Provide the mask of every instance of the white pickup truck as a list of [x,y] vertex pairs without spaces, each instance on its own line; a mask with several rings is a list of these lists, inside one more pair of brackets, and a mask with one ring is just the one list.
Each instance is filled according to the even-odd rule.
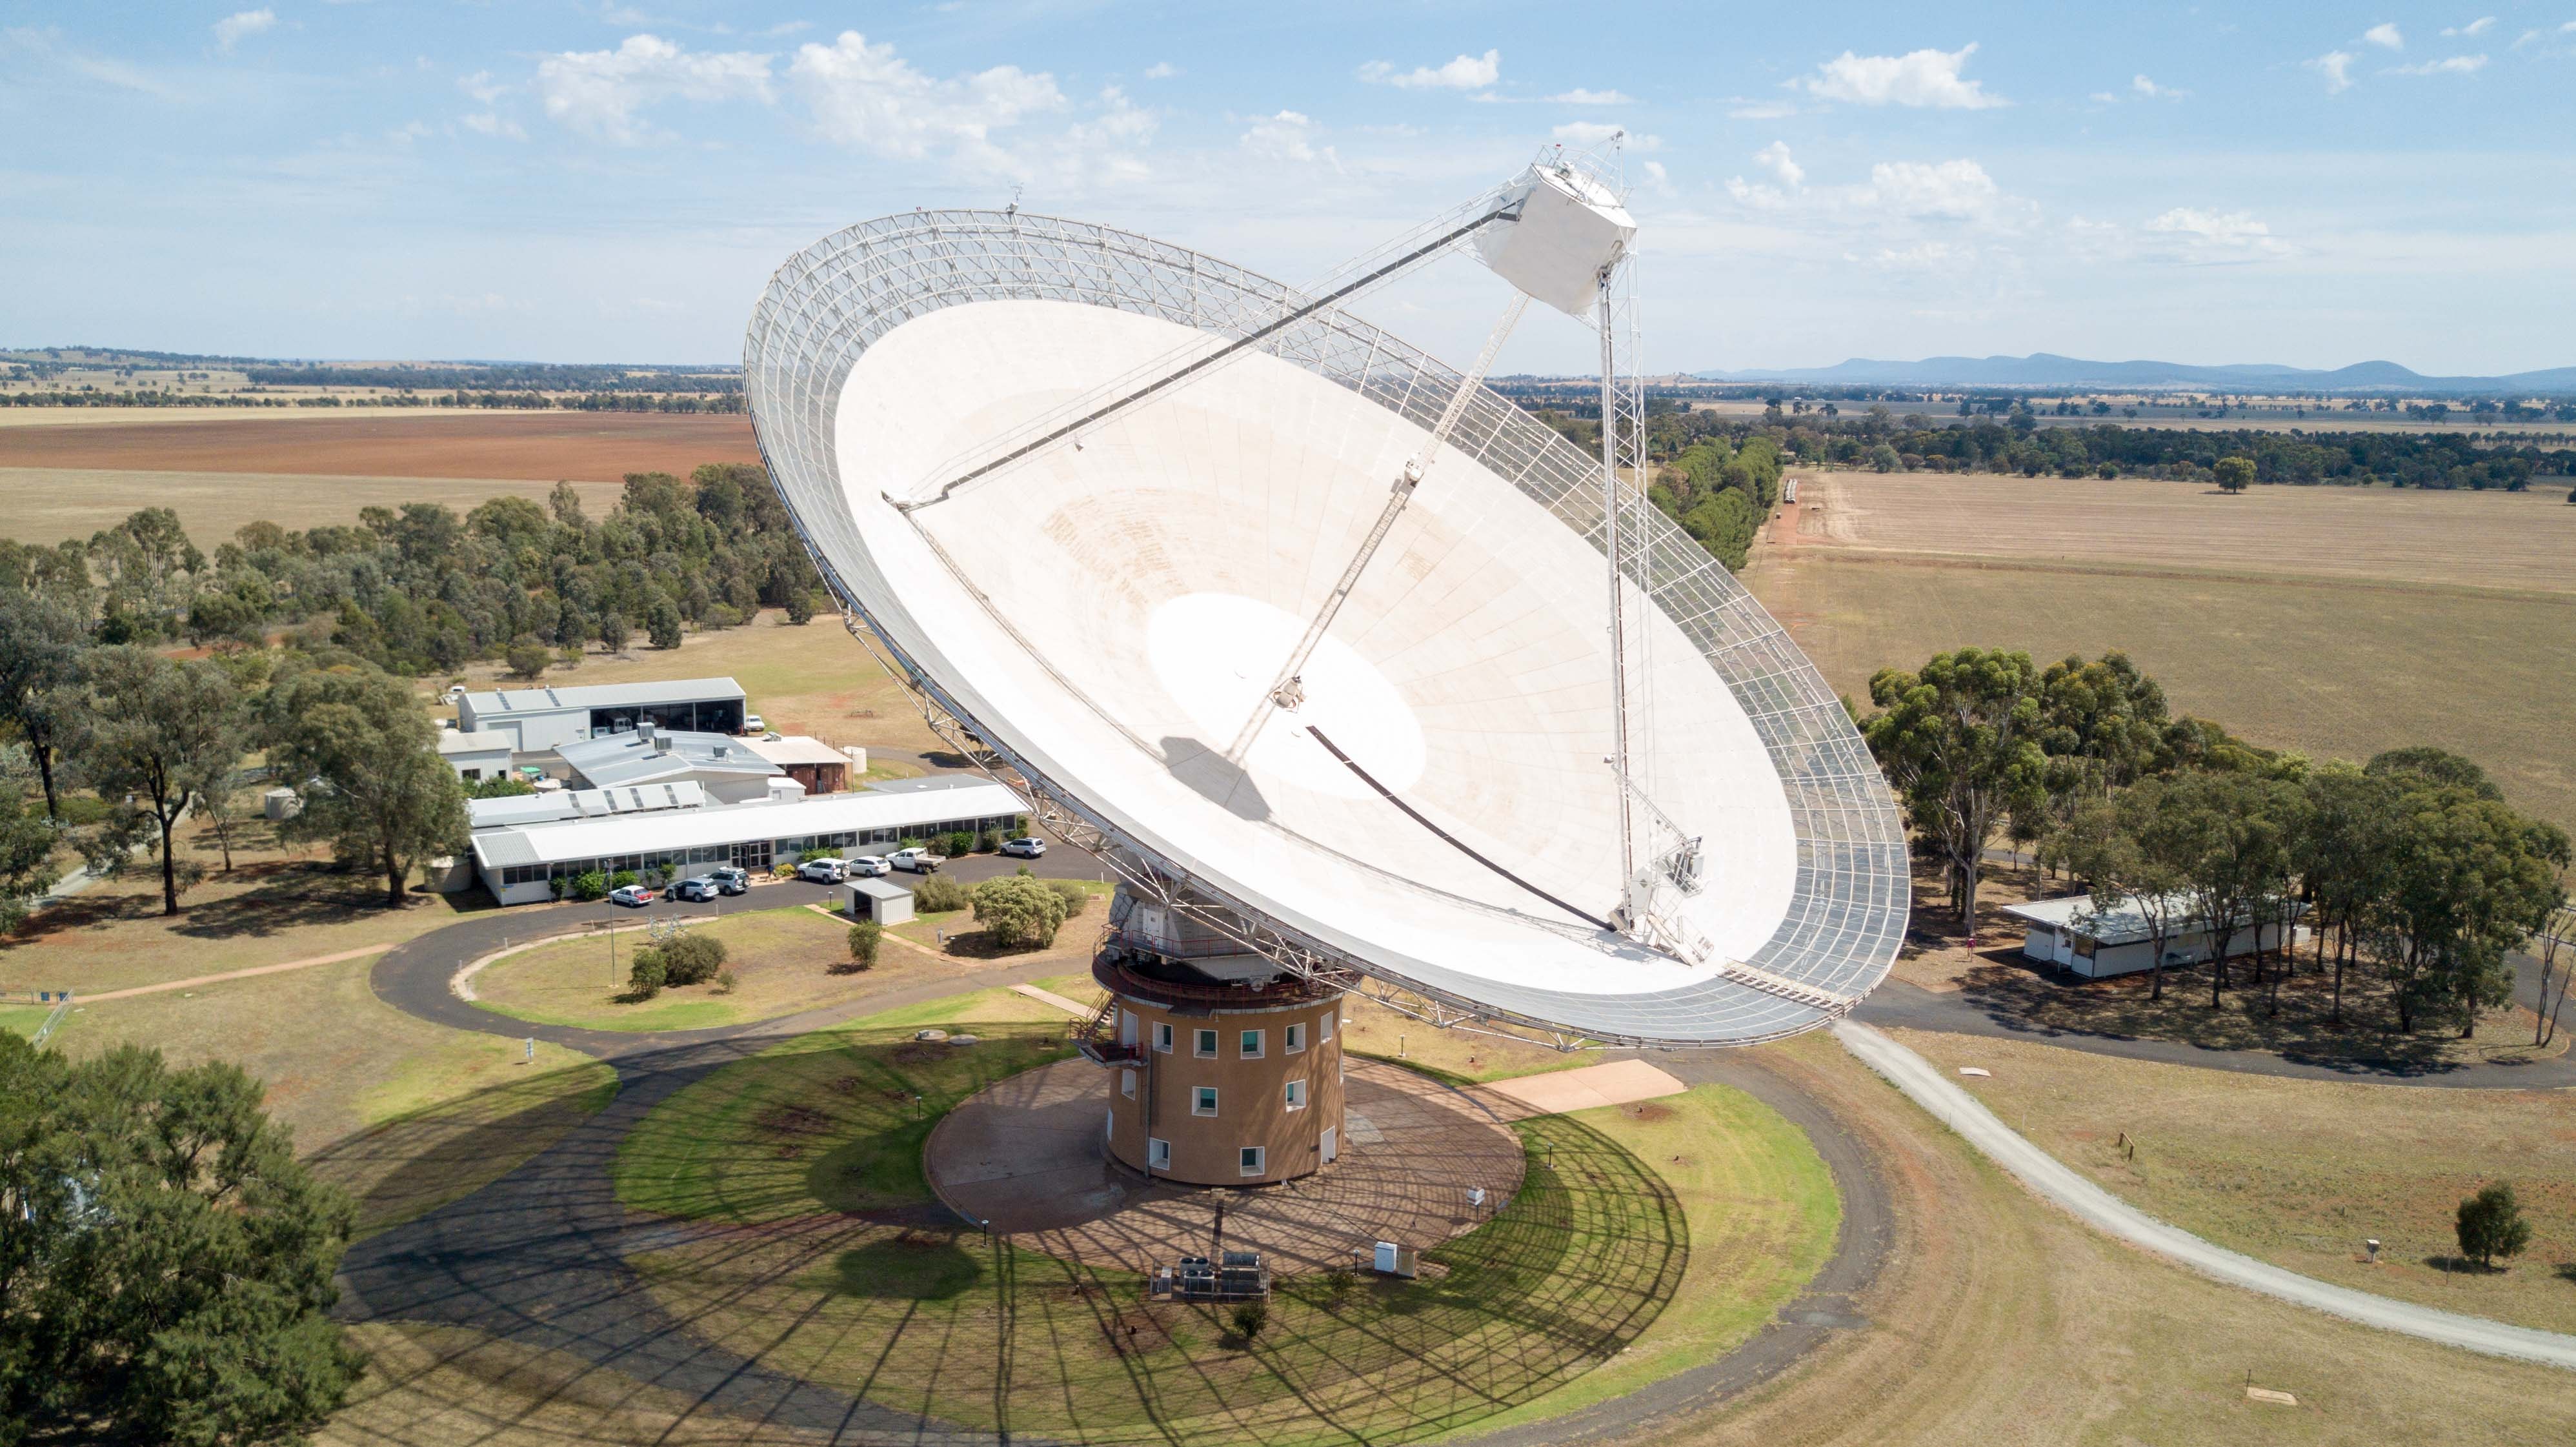
[[944,857],[936,854],[925,848],[913,847],[896,850],[885,858],[894,870],[924,874],[935,872],[945,861]]

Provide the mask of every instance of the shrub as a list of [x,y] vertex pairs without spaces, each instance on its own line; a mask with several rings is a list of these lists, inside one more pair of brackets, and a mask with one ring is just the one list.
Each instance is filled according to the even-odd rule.
[[999,850],[1003,841],[1003,835],[997,830],[989,830],[982,833],[976,840],[976,852],[993,853]]
[[913,889],[916,908],[925,913],[949,912],[969,908],[973,902],[966,888],[957,882],[942,876],[934,875],[923,878]]
[[609,878],[609,887],[613,889],[626,887],[638,883],[638,875],[632,870],[619,870]]
[[973,831],[955,831],[942,836],[939,852],[948,857],[962,857],[974,851],[977,840]]
[[1267,1303],[1258,1299],[1239,1303],[1233,1308],[1230,1319],[1235,1335],[1248,1344],[1266,1328],[1269,1313]]
[[532,783],[514,775],[502,774],[464,786],[466,797],[473,799],[491,799],[532,796],[536,791]]
[[1063,900],[1041,882],[1020,875],[988,880],[974,888],[972,902],[976,920],[985,927],[995,944],[1005,949],[1050,945],[1065,919],[1065,906]]
[[836,849],[825,847],[805,849],[798,855],[797,862],[801,864],[823,859],[829,859],[841,857]]
[[505,653],[505,661],[511,673],[523,679],[534,679],[541,675],[554,660],[553,652],[540,640],[532,636],[523,636],[510,644]]
[[1078,882],[1070,880],[1046,880],[1043,886],[1063,902],[1065,918],[1069,920],[1077,917],[1084,913],[1091,899],[1091,892]]
[[551,896],[554,900],[560,901],[565,898],[571,881],[564,875],[551,875],[548,882]]
[[666,983],[673,986],[695,985],[713,978],[726,961],[728,951],[722,940],[707,935],[683,934],[671,940],[659,950],[666,969]]
[[623,999],[630,1003],[649,1000],[655,997],[667,982],[667,969],[661,952],[651,948],[637,950],[631,965],[629,989]]
[[719,995],[732,993],[737,986],[738,981],[734,972],[728,968],[719,971],[715,976],[711,992]]
[[2496,1258],[2518,1255],[2529,1243],[2531,1228],[2522,1215],[2516,1195],[2510,1184],[2500,1182],[2486,1187],[2459,1203],[2454,1227],[2461,1256],[2491,1269]]
[[592,870],[573,878],[571,891],[576,900],[593,901],[603,898],[611,887],[609,877],[601,871]]
[[840,972],[845,973],[867,971],[877,964],[883,934],[882,926],[872,921],[863,921],[850,926],[847,937],[850,961]]

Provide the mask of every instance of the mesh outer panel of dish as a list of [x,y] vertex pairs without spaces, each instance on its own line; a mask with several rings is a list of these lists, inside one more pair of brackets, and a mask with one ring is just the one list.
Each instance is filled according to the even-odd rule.
[[1599,927],[1623,891],[1614,787],[1602,464],[1499,395],[1477,390],[1309,663],[1295,709],[1274,707],[1268,689],[1461,382],[1458,371],[1339,309],[1319,310],[1152,396],[992,465],[1123,379],[1151,376],[1267,327],[1307,300],[1277,282],[1174,246],[1091,224],[1001,211],[902,214],[838,231],[788,260],[761,299],[746,341],[747,386],[761,453],[827,583],[925,695],[1119,861],[1238,914],[1254,945],[1297,970],[1361,975],[1466,1016],[1614,1044],[1749,1044],[1825,1024],[1883,980],[1904,930],[1910,887],[1904,832],[1884,780],[1838,700],[1773,619],[1701,547],[1651,507],[1625,507],[1631,774],[1641,794],[1703,844],[1704,884],[1680,907],[1712,951],[1695,963]]

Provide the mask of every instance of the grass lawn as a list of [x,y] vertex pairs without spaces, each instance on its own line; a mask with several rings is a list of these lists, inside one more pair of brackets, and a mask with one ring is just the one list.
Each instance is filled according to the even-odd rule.
[[[1517,1415],[1542,1416],[1671,1372],[1747,1337],[1824,1259],[1837,1219],[1831,1184],[1801,1136],[1744,1096],[1711,1087],[1663,1102],[1523,1123],[1532,1158],[1527,1185],[1495,1220],[1429,1254],[1445,1273],[1402,1287],[1311,1275],[1280,1283],[1266,1331],[1246,1347],[1211,1308],[1146,1303],[1134,1275],[1069,1264],[962,1231],[926,1192],[918,1161],[937,1113],[995,1079],[1063,1055],[1057,1018],[1026,1022],[1021,999],[991,992],[794,1040],[692,1086],[647,1117],[618,1159],[619,1195],[629,1206],[737,1228],[639,1260],[665,1306],[693,1330],[782,1368],[897,1408],[964,1424],[1081,1442],[1410,1440]],[[935,1021],[982,1037],[973,1048],[913,1043],[911,1030]]]
[[360,959],[294,972],[75,1007],[53,1041],[76,1058],[128,1043],[158,1048],[175,1063],[230,1060],[263,1082],[270,1113],[293,1130],[299,1153],[360,1198],[361,1230],[376,1231],[468,1194],[549,1145],[612,1098],[616,1081],[610,1067],[562,1047],[540,1043],[534,1064],[525,1064],[520,1040],[454,1031],[411,1018],[376,999],[366,983],[372,960]]
[[[957,958],[983,961],[1036,955],[1039,951],[1001,949],[976,922],[971,908],[917,914],[914,920],[891,927],[897,937]],[[1065,922],[1049,950],[1079,952],[1087,957],[1098,931],[1105,924],[1108,899],[1115,890],[1114,883],[1092,880],[1072,880],[1090,895],[1092,902]],[[910,876],[892,876],[900,881]]]
[[51,1013],[53,1007],[49,1005],[32,1006],[0,1006],[0,1030],[30,1038]]
[[939,962],[915,951],[883,949],[873,970],[834,975],[832,968],[849,964],[846,920],[821,916],[800,904],[733,915],[691,926],[691,932],[723,941],[736,984],[729,993],[718,993],[715,982],[665,989],[654,1000],[620,1004],[634,952],[650,943],[642,927],[617,930],[615,978],[610,963],[611,942],[603,930],[498,958],[472,978],[478,1005],[516,1019],[597,1029],[636,1031],[703,1028],[772,1018],[849,999],[860,993],[934,977],[942,971]]
[[[2467,1091],[2278,1079],[2108,1058],[2031,1043],[1899,1030],[1898,1037],[1946,1071],[1974,1063],[1995,1074],[1962,1082],[2007,1121],[2057,1156],[2158,1217],[2288,1269],[2368,1291],[2561,1332],[2576,1331],[2576,1091]],[[2462,1198],[2496,1179],[2513,1183],[2534,1231],[2529,1249],[2504,1269],[2484,1273],[2457,1262],[2451,1215]],[[2360,1242],[2372,1236],[2384,1241],[2381,1264],[2365,1265]]]
[[65,989],[88,994],[334,954],[362,946],[400,942],[455,921],[464,910],[489,906],[480,890],[454,896],[415,892],[400,910],[384,907],[382,878],[335,870],[324,845],[280,847],[266,821],[249,821],[235,827],[234,872],[225,875],[211,830],[194,821],[181,827],[179,857],[184,868],[204,871],[202,881],[183,890],[179,916],[162,916],[157,859],[138,862],[134,872],[106,881],[34,916],[14,934],[0,936],[0,990]]

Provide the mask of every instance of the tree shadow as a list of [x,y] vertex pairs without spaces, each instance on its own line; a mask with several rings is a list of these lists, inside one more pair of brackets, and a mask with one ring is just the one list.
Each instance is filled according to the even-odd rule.
[[471,1194],[519,1167],[607,1104],[616,1091],[614,1073],[596,1063],[537,1073],[384,1123],[331,1144],[304,1159],[316,1173],[352,1191],[358,1207],[357,1234],[361,1238],[395,1227]]

